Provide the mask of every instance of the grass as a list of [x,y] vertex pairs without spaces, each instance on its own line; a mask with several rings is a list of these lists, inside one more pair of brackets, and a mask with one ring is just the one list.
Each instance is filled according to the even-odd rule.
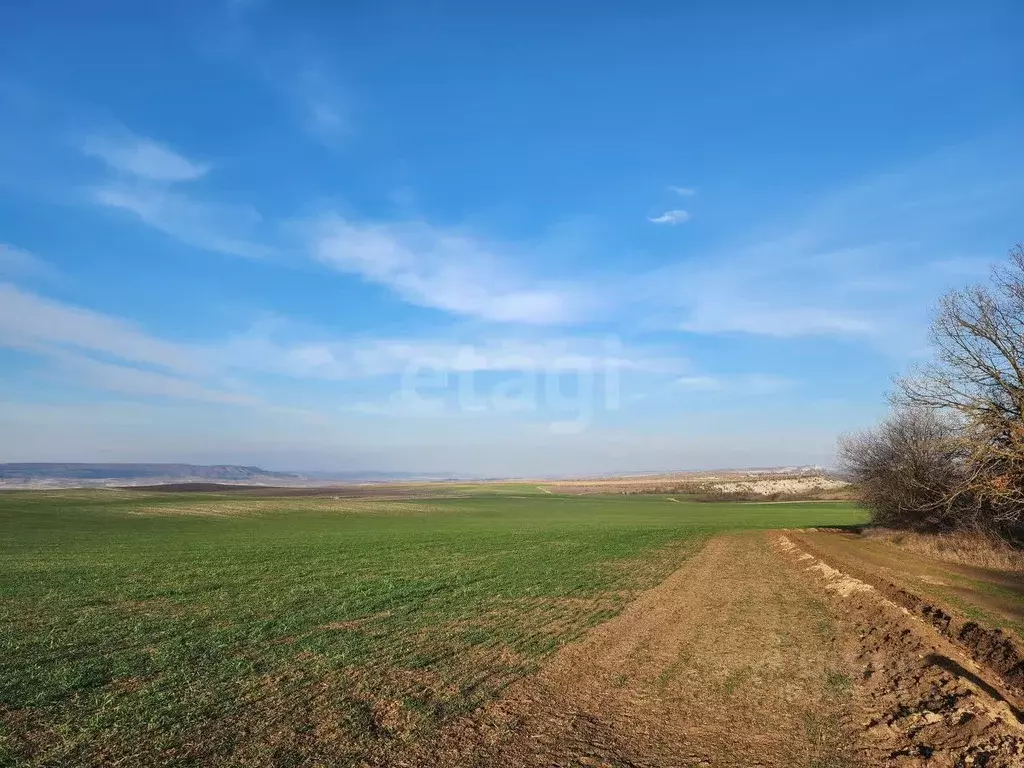
[[460,488],[458,497],[378,501],[123,492],[11,492],[0,494],[0,764],[43,765],[353,764],[362,761],[388,762],[407,745],[496,695],[511,681],[533,670],[546,655],[618,612],[637,592],[658,583],[707,537],[724,530],[858,523],[861,513],[845,503],[783,505],[671,503],[657,496],[558,496],[525,486]]

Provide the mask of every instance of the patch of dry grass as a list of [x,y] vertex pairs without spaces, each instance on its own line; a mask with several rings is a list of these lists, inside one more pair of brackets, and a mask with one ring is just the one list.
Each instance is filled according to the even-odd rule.
[[1011,545],[997,537],[965,532],[930,534],[900,531],[883,528],[867,528],[863,534],[868,539],[886,542],[910,551],[954,563],[1007,571],[1024,572],[1024,551]]
[[251,497],[238,498],[224,497],[195,499],[177,498],[170,501],[155,494],[138,497],[139,504],[125,504],[122,511],[128,514],[152,516],[170,515],[223,517],[256,516],[268,514],[311,513],[402,515],[424,515],[442,511],[441,506],[422,503],[414,503],[384,499],[355,499],[324,497],[297,498]]

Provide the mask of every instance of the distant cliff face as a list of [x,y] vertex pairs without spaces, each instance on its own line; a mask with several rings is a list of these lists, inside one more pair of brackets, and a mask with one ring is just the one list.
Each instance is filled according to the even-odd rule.
[[133,483],[141,481],[151,482],[177,482],[197,480],[263,483],[298,479],[298,475],[264,470],[258,467],[227,465],[202,465],[158,463],[0,463],[0,482],[9,485],[22,485],[43,484],[47,485]]

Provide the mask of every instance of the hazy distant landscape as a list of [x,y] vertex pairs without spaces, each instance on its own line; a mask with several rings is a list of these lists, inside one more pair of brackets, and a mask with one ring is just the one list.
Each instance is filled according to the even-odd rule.
[[251,466],[144,463],[0,463],[0,488],[73,488],[77,487],[147,485],[172,483],[213,482],[231,484],[315,486],[335,482],[380,482],[404,479],[432,479],[415,473],[357,472],[320,472],[302,473],[270,471]]
[[[468,475],[370,471],[350,471],[278,472],[250,466],[146,463],[0,463],[0,488],[63,488],[173,484],[209,482],[237,485],[314,487],[335,484],[428,481],[486,480]],[[663,488],[718,480],[739,482],[743,478],[807,478],[824,477],[830,473],[819,467],[781,467],[776,468],[706,471],[655,472],[587,478],[537,478],[542,482],[561,480],[581,487],[611,485],[620,490],[647,488]],[[492,480],[516,479],[505,477]]]

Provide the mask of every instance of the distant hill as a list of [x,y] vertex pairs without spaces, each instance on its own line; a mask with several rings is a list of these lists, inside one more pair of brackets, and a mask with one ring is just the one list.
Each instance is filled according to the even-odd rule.
[[363,470],[357,471],[319,471],[298,473],[270,471],[254,466],[226,465],[200,465],[173,463],[68,463],[0,463],[0,488],[51,488],[188,485],[194,490],[197,484],[317,487],[336,484],[369,483],[383,483],[401,481],[432,481],[453,479],[454,475]]
[[124,485],[203,481],[263,484],[278,483],[294,483],[302,480],[301,476],[292,473],[274,472],[251,466],[223,465],[202,465],[163,463],[0,463],[0,485],[19,487],[58,487],[103,485]]

